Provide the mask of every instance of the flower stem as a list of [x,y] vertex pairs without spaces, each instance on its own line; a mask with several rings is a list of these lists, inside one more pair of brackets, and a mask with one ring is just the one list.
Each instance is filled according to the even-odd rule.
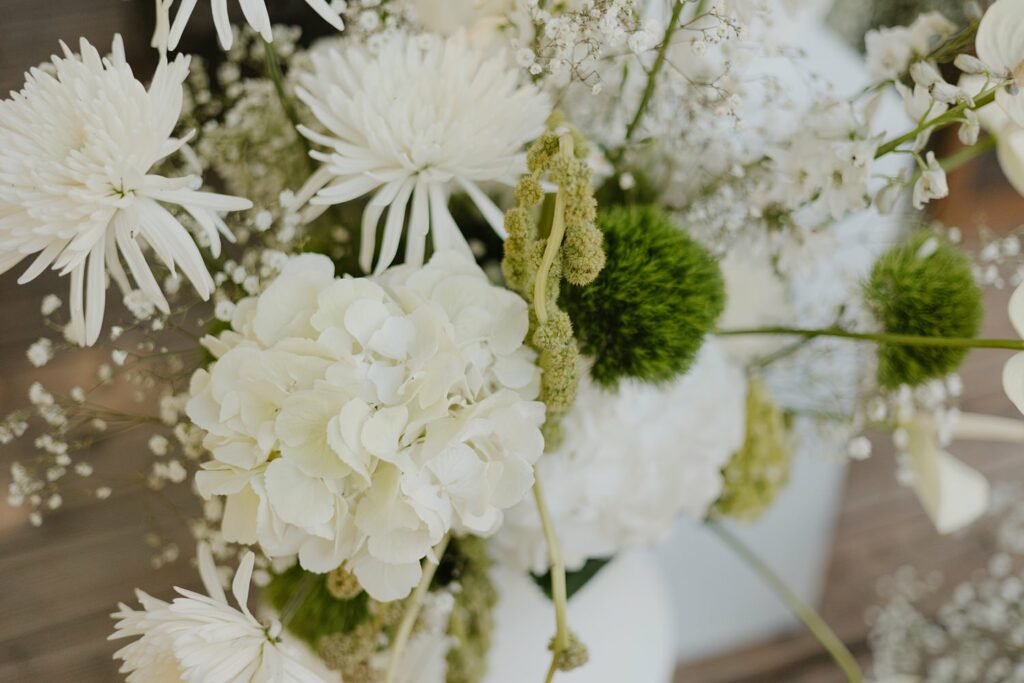
[[303,577],[302,581],[292,594],[280,612],[279,619],[283,627],[287,627],[291,621],[296,615],[301,607],[305,602],[315,585],[318,575],[310,573]]
[[[560,248],[565,234],[565,193],[563,188],[559,187],[556,195],[551,227],[545,248],[534,285],[534,303],[538,321],[542,325],[546,324],[548,319],[546,290],[549,273]],[[570,158],[574,153],[574,143],[571,134],[563,134],[559,140],[559,153]]]
[[[995,147],[997,143],[997,137],[993,135],[989,135],[972,146],[966,147],[949,156],[939,160],[939,164],[944,171],[950,172],[985,154]],[[921,176],[922,172],[919,168],[906,182],[907,187],[912,187]]]
[[[666,27],[653,64],[648,74],[648,78],[637,109],[629,123],[625,132],[624,145],[631,141],[654,94],[658,75],[667,58],[667,52],[670,45],[672,36],[678,27],[680,17],[687,0],[675,0],[670,19]],[[614,155],[613,162],[620,161],[625,151],[624,146],[619,148]]]
[[897,150],[901,146],[906,143],[915,140],[917,136],[926,130],[933,129],[938,130],[961,121],[963,112],[969,110],[978,110],[994,101],[996,92],[1004,85],[1001,84],[982,93],[974,99],[973,105],[968,102],[962,102],[944,113],[923,122],[912,130],[879,146],[875,155],[876,159]]
[[[274,86],[277,97],[287,118],[296,131],[301,123],[293,99],[288,93],[284,82],[280,59],[272,43],[261,38],[264,48],[267,74]],[[304,135],[296,133],[308,154],[311,149],[309,142]]]
[[450,532],[434,547],[433,552],[436,561],[430,558],[425,561],[420,582],[416,587],[407,604],[401,621],[391,646],[391,652],[385,679],[386,683],[394,683],[397,673],[402,654],[421,611],[425,597],[450,539]]
[[765,582],[782,602],[794,613],[831,656],[842,671],[850,683],[862,683],[864,679],[855,657],[817,612],[803,602],[773,570],[745,544],[736,536],[716,521],[708,520],[705,525]]
[[550,683],[553,679],[558,655],[570,646],[570,638],[567,622],[567,596],[565,567],[560,547],[543,494],[539,477],[535,474],[533,492],[548,550],[550,570],[552,599],[555,610],[556,632],[552,645],[553,657],[545,682]]
[[821,337],[832,337],[894,345],[910,346],[957,348],[991,348],[1024,351],[1024,340],[1014,339],[985,339],[942,337],[933,337],[917,335],[882,333],[863,333],[849,331],[837,328],[808,329],[784,327],[766,327],[728,330],[719,330],[715,334],[719,336],[763,335],[790,335],[808,338]]

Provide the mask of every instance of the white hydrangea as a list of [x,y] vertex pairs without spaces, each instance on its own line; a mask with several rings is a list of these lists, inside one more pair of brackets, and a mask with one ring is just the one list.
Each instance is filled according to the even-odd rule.
[[[708,340],[689,374],[664,388],[642,383],[622,383],[617,393],[610,393],[583,379],[575,405],[564,421],[564,445],[538,462],[538,475],[544,483],[545,493],[568,570],[578,569],[590,558],[608,557],[626,549],[647,546],[667,537],[679,513],[700,519],[719,496],[723,485],[721,471],[744,440],[746,380],[741,370],[728,362],[718,345]],[[548,567],[547,550],[535,507],[527,501],[509,512],[501,532],[494,538],[499,558],[515,567],[543,573]]]
[[533,464],[543,452],[544,404],[535,401],[540,382],[534,352],[522,344],[528,328],[527,304],[515,294],[491,284],[472,260],[454,252],[441,252],[422,267],[400,266],[373,278],[335,278],[332,261],[320,255],[304,254],[288,262],[280,275],[260,296],[239,302],[229,331],[205,343],[218,360],[193,376],[187,414],[207,434],[203,443],[213,456],[196,478],[203,496],[227,495],[222,527],[226,540],[259,544],[270,557],[296,556],[305,569],[323,573],[345,564],[374,598],[387,601],[404,597],[421,577],[420,562],[449,531],[489,535],[499,528],[503,510],[517,504],[533,484]]

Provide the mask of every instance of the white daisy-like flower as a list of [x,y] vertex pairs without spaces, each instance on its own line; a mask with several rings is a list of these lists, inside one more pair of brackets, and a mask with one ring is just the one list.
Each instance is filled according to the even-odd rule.
[[[265,0],[238,0],[245,21],[264,39],[270,43],[273,39],[271,22]],[[233,42],[233,34],[228,9],[228,0],[210,0],[215,26],[220,43],[225,50],[229,49]],[[182,0],[169,28],[168,48],[172,50],[176,48],[187,24],[196,6],[198,0]],[[331,3],[327,0],[305,0],[308,5],[321,17],[340,32],[345,27],[338,12],[331,8]],[[165,4],[160,9],[168,12],[174,0],[162,0]]]
[[229,542],[258,543],[270,557],[295,556],[306,570],[324,573],[344,564],[373,598],[386,601],[404,597],[421,578],[421,562],[449,531],[489,535],[499,528],[504,510],[520,502],[533,484],[533,465],[543,452],[544,405],[536,401],[540,374],[533,351],[522,344],[528,329],[528,305],[516,294],[490,283],[472,259],[452,251],[437,253],[425,267],[400,266],[373,278],[335,278],[333,264],[324,256],[308,254],[294,258],[259,297],[244,300],[236,307],[231,330],[204,342],[218,360],[192,377],[187,413],[192,421],[207,432],[203,443],[213,456],[196,478],[203,496],[227,496],[221,531]]
[[201,191],[198,176],[167,178],[151,173],[154,164],[180,149],[188,140],[171,137],[182,107],[183,85],[190,62],[183,56],[170,63],[161,60],[148,90],[134,76],[125,58],[121,37],[114,38],[111,57],[104,58],[83,38],[78,56],[63,44],[64,57],[52,57],[53,74],[38,68],[30,70],[24,88],[0,103],[0,272],[7,271],[29,255],[37,256],[18,281],[27,283],[49,267],[70,276],[71,336],[82,344],[94,344],[101,330],[108,273],[126,293],[131,287],[121,257],[137,286],[153,304],[166,313],[168,304],[144,256],[141,245],[147,245],[172,270],[179,267],[204,299],[209,297],[214,285],[192,236],[162,204],[178,205],[196,220],[215,255],[219,254],[220,236],[232,237],[218,212],[251,208],[250,201]]
[[979,25],[976,40],[977,55],[995,76],[1009,79],[1010,85],[997,91],[995,98],[997,103],[1018,126],[1024,126],[1024,47],[1024,3],[1019,0],[998,0],[988,8]]
[[123,661],[120,673],[127,673],[127,683],[295,683],[325,683],[323,679],[300,663],[295,652],[280,643],[281,625],[275,621],[265,625],[256,619],[247,606],[248,594],[255,558],[251,551],[245,554],[234,577],[231,590],[239,609],[231,607],[222,588],[209,546],[202,542],[197,549],[200,575],[208,596],[175,587],[179,596],[169,603],[152,597],[141,591],[135,591],[143,610],[136,610],[124,604],[111,616],[118,620],[110,639],[139,638],[114,653],[114,657]]
[[477,184],[494,181],[511,184],[525,168],[523,146],[542,132],[551,108],[549,98],[531,84],[521,82],[519,71],[509,64],[504,53],[492,54],[471,47],[463,31],[446,38],[430,34],[416,36],[397,31],[373,47],[346,43],[312,52],[313,72],[301,75],[298,95],[328,132],[324,135],[302,126],[303,135],[331,151],[312,153],[324,165],[310,179],[295,200],[325,206],[343,203],[374,192],[363,214],[360,263],[367,273],[372,265],[378,221],[389,206],[376,272],[381,272],[395,260],[409,209],[405,261],[415,265],[423,262],[428,230],[436,250],[469,249],[448,209],[448,197],[453,190],[465,191],[497,233],[504,236],[502,213]]
[[[747,386],[743,371],[729,362],[714,341],[708,340],[689,374],[664,388],[638,382],[622,382],[615,394],[582,379],[575,405],[562,423],[563,443],[557,450],[544,456],[537,466],[567,569],[580,569],[589,558],[607,558],[625,550],[649,546],[667,537],[680,513],[701,520],[723,491],[722,469],[742,444],[745,434],[745,402]],[[493,542],[499,558],[512,567],[541,573],[548,568],[547,548],[535,506],[529,500],[511,510]]]

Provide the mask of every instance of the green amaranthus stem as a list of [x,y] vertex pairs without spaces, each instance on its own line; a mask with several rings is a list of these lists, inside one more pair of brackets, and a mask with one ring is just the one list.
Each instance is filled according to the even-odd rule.
[[830,337],[905,346],[960,348],[991,348],[1024,351],[1024,340],[1016,339],[984,339],[922,336],[918,335],[882,333],[864,333],[835,328],[809,329],[776,326],[772,327],[720,330],[714,333],[719,336],[763,335],[789,335],[807,338]]
[[973,105],[967,102],[963,102],[951,108],[944,113],[924,121],[912,130],[898,137],[884,143],[877,149],[875,159],[879,158],[897,150],[901,146],[916,139],[924,130],[933,129],[938,130],[961,121],[963,113],[968,110],[978,110],[994,101],[996,92],[1003,86],[1001,84],[982,93],[974,99]]
[[446,534],[439,544],[433,550],[436,560],[428,558],[424,563],[421,578],[407,604],[391,647],[391,651],[385,679],[386,683],[393,683],[397,674],[402,654],[422,609],[423,603],[437,569],[450,539],[450,534]]
[[[560,186],[556,195],[550,231],[534,285],[534,304],[538,321],[542,326],[548,322],[547,302],[547,284],[550,271],[561,247],[566,228],[565,221],[565,190]],[[574,143],[571,135],[565,134],[559,138],[559,153],[570,159],[574,153]]]
[[556,631],[552,645],[553,657],[545,681],[551,683],[557,667],[557,660],[560,653],[570,646],[570,637],[567,619],[567,604],[566,571],[560,547],[542,490],[540,481],[535,472],[533,492],[548,550],[551,580],[552,598],[555,610]]
[[799,598],[789,587],[770,567],[733,533],[716,521],[708,520],[706,526],[755,572],[806,627],[825,649],[843,672],[850,683],[862,683],[864,678],[856,659],[845,645],[819,614]]

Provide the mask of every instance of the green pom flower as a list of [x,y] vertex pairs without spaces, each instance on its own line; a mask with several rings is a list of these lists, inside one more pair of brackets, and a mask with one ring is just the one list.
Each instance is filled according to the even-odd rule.
[[298,593],[308,591],[288,623],[288,631],[315,648],[321,638],[328,635],[350,633],[370,617],[369,597],[363,591],[350,600],[340,600],[332,595],[327,576],[308,573],[297,564],[283,572],[274,575],[262,593],[265,601],[280,613]]
[[583,353],[593,358],[592,377],[602,385],[613,386],[622,378],[629,377],[651,382],[666,382],[686,372],[694,360],[706,334],[711,331],[725,304],[724,283],[718,264],[708,251],[675,226],[667,214],[654,205],[613,207],[599,214],[597,224],[604,234],[606,265],[591,285],[583,289],[569,285],[563,288],[562,301],[571,318]]
[[753,378],[749,381],[746,403],[746,433],[743,445],[733,456],[723,471],[724,484],[722,494],[714,506],[712,514],[748,521],[756,521],[772,504],[789,482],[791,453],[786,441],[787,427],[782,410],[775,404],[769,391],[759,379]]
[[[870,310],[887,333],[954,338],[972,338],[978,335],[984,313],[982,292],[975,282],[968,256],[930,232],[922,232],[914,235],[882,256],[875,265],[869,279],[863,286],[864,297]],[[919,347],[879,344],[878,349],[878,381],[884,388],[894,388],[904,384],[914,386],[929,380],[946,376],[958,368],[968,351],[963,348]]]

